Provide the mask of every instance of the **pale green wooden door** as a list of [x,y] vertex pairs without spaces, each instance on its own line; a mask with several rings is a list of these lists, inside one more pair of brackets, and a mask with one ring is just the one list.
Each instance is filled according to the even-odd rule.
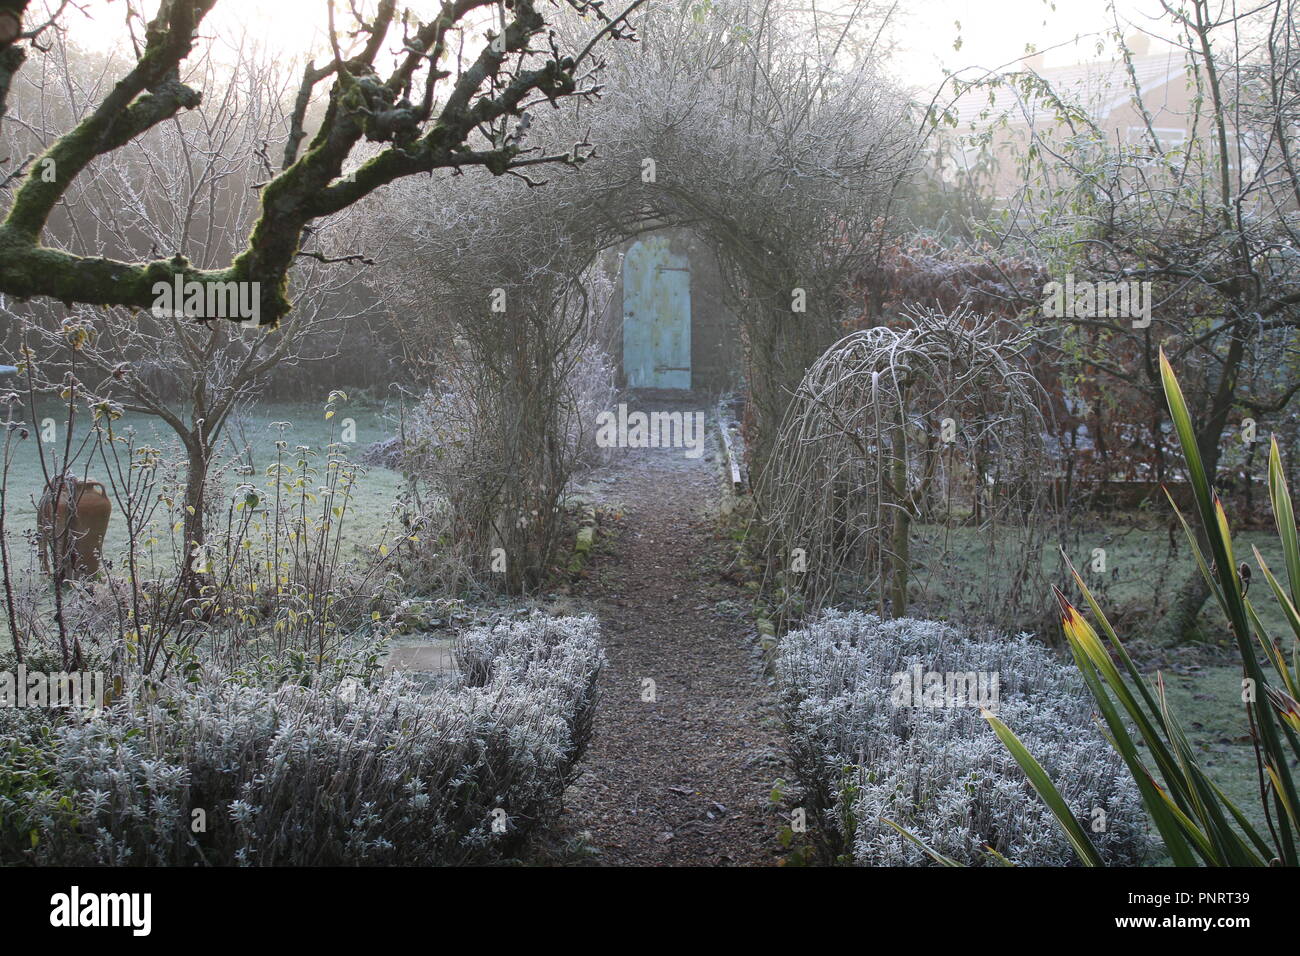
[[691,389],[691,312],[689,259],[671,251],[667,237],[649,236],[634,242],[625,256],[623,266],[623,366],[628,386],[634,388]]

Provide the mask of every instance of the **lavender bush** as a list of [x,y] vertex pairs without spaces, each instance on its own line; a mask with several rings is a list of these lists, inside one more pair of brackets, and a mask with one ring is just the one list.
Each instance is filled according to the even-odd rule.
[[553,820],[576,761],[586,746],[597,680],[605,662],[593,618],[536,619],[466,635],[461,650],[470,667],[450,685],[425,691],[397,676],[367,687],[354,681],[320,686],[286,685],[270,690],[208,676],[197,682],[171,681],[133,692],[98,716],[0,710],[0,862],[69,865],[430,865],[493,862],[516,857],[528,837]]
[[[590,739],[598,695],[597,676],[604,663],[597,620],[592,616],[553,618],[534,612],[527,619],[472,629],[462,634],[457,644],[456,657],[464,682],[472,687],[488,687],[504,682],[534,688],[536,694],[558,695],[563,706],[556,706],[565,715],[571,747],[565,765],[559,769],[567,787]],[[574,661],[586,664],[575,668]]]
[[787,634],[780,647],[776,663],[793,764],[810,826],[826,859],[863,865],[916,865],[932,862],[924,852],[883,821],[893,819],[942,855],[972,865],[1000,862],[996,854],[1020,865],[1069,865],[1078,861],[1059,827],[973,704],[961,698],[962,680],[919,700],[908,698],[917,665],[923,674],[984,675],[983,702],[1022,732],[1021,737],[1042,762],[1110,865],[1139,863],[1147,845],[1146,818],[1138,794],[1122,762],[1094,727],[1091,702],[1075,673],[1027,635],[1010,637],[913,619],[881,620],[874,615],[828,611],[806,628]]

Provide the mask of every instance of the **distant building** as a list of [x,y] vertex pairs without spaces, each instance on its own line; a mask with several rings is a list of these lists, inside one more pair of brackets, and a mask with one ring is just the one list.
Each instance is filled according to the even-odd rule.
[[[1131,58],[1044,67],[1042,54],[1028,58],[1014,73],[1036,75],[1066,105],[1083,113],[1114,144],[1147,145],[1153,134],[1162,151],[1185,148],[1196,131],[1196,87],[1185,53],[1169,45],[1153,52],[1149,38],[1140,35],[1127,40]],[[969,141],[983,134],[984,144],[969,142],[950,161],[972,170],[983,155],[991,165],[983,187],[1001,200],[1012,196],[1023,182],[1022,162],[1034,139],[1063,143],[1073,132],[1050,97],[1023,88],[1024,78],[1007,76],[1004,83],[967,90],[948,109],[958,122],[954,133]],[[950,165],[939,172],[948,177],[959,172]],[[1199,123],[1202,138],[1207,128],[1204,115]]]

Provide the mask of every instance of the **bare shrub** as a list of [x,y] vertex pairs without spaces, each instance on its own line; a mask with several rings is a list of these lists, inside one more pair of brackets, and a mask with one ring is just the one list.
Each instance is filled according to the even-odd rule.
[[[1050,526],[1044,425],[1038,384],[1018,360],[1029,339],[1001,331],[995,322],[967,313],[914,312],[900,328],[879,326],[852,333],[833,346],[808,370],[787,412],[778,440],[782,454],[773,459],[755,491],[777,601],[785,618],[815,611],[847,590],[872,590],[882,612],[902,617],[914,596],[945,601],[943,610],[995,616],[1014,614],[1043,576],[1041,537]],[[979,555],[982,571],[956,563],[953,554],[964,548]]]
[[430,392],[411,415],[404,465],[409,475],[427,485],[434,508],[445,508],[449,536],[460,545],[459,556],[481,580],[494,580],[512,593],[537,586],[550,571],[561,530],[562,498],[571,475],[594,461],[595,410],[612,394],[612,365],[596,344],[596,320],[604,311],[611,286],[591,268],[592,250],[581,241],[576,207],[555,212],[552,197],[540,198],[515,180],[485,181],[471,197],[457,195],[432,206],[424,190],[397,189],[389,212],[396,217],[419,216],[408,237],[393,243],[388,267],[379,277],[390,295],[405,306],[400,321],[406,349]]

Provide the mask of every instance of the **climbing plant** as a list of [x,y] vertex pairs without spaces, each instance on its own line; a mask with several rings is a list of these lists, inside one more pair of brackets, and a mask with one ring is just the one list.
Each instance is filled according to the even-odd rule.
[[[499,178],[467,171],[471,189],[447,172],[432,180],[404,180],[375,198],[365,245],[376,252],[375,282],[430,376],[431,388],[454,378],[484,413],[465,431],[467,446],[485,450],[466,471],[449,483],[449,495],[478,497],[469,520],[479,554],[469,563],[486,566],[491,549],[505,548],[508,568],[531,568],[511,588],[537,581],[555,541],[547,529],[568,475],[573,402],[570,387],[605,303],[591,293],[592,267],[640,232],[672,226],[688,229],[717,254],[741,336],[750,404],[750,472],[760,474],[772,453],[780,416],[808,366],[836,339],[843,317],[857,308],[850,280],[875,254],[893,192],[909,172],[918,145],[905,98],[880,76],[871,60],[807,62],[788,56],[802,37],[780,24],[782,12],[743,0],[725,0],[691,16],[679,7],[648,8],[638,21],[638,52],[603,65],[598,98],[529,105],[517,131],[542,155],[595,148],[597,154],[578,167],[545,173],[518,168]],[[558,16],[559,32],[582,26]]]

